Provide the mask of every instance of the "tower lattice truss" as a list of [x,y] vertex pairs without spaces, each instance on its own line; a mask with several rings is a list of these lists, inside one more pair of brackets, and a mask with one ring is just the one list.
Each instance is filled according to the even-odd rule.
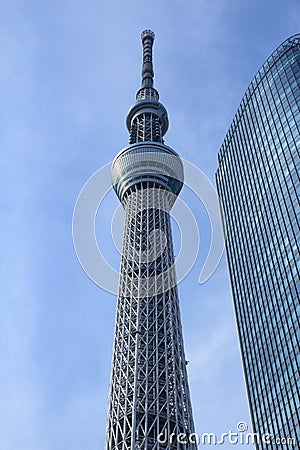
[[[111,379],[111,389],[109,401],[108,434],[107,449],[174,449],[187,447],[177,442],[176,438],[181,432],[188,436],[193,430],[192,417],[187,378],[174,266],[169,210],[170,206],[170,195],[166,190],[140,186],[131,190],[126,200],[125,207],[126,215],[119,291]],[[162,442],[166,436],[171,437],[166,444],[159,442],[158,436]],[[141,290],[145,296],[139,297]],[[154,295],[146,296],[147,292]]]
[[194,450],[197,446],[189,441],[189,437],[194,431],[179,308],[170,220],[170,211],[183,185],[183,167],[178,154],[164,144],[163,137],[168,127],[167,111],[159,101],[159,94],[153,86],[152,47],[154,34],[148,30],[142,33],[143,55],[142,88],[137,92],[136,102],[127,115],[127,126],[130,134],[129,145],[116,156],[112,166],[112,178],[113,186],[125,210],[125,221],[115,328],[107,426],[106,450]]

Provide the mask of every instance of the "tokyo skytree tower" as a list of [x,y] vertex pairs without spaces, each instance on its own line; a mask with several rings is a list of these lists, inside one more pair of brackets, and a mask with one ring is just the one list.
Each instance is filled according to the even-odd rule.
[[146,29],[141,35],[143,48],[142,85],[136,95],[136,101],[127,114],[127,127],[130,133],[129,145],[116,156],[112,165],[112,181],[114,189],[125,211],[125,219],[112,361],[106,441],[106,450],[127,450],[196,449],[196,445],[191,443],[189,437],[194,430],[186,367],[177,289],[170,219],[170,211],[183,185],[183,166],[178,154],[164,143],[163,137],[168,129],[167,111],[159,101],[159,95],[153,84],[152,50],[155,33]]

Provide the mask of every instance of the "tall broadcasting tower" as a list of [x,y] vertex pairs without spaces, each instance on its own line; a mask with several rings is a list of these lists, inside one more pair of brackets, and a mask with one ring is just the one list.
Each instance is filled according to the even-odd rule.
[[164,144],[163,137],[168,128],[167,111],[159,101],[159,95],[153,84],[152,48],[154,40],[154,32],[147,30],[141,34],[143,49],[142,86],[137,93],[136,102],[131,108],[127,116],[127,127],[130,133],[129,145],[116,156],[112,166],[112,182],[116,193],[126,213],[121,263],[110,386],[106,450],[169,449],[195,449],[196,445],[188,443],[188,437],[194,430],[187,376],[175,273],[173,248],[169,213],[182,187],[183,181],[183,166],[176,152]]

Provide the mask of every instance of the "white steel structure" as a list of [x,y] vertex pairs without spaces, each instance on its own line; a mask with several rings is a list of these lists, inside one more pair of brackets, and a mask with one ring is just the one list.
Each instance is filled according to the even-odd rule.
[[142,33],[143,53],[142,87],[137,94],[137,101],[128,113],[127,126],[130,133],[130,145],[121,151],[114,160],[112,170],[112,180],[114,188],[126,212],[115,329],[108,412],[106,450],[169,449],[195,449],[196,445],[190,443],[189,437],[194,430],[187,376],[175,273],[173,248],[169,213],[183,183],[183,167],[178,154],[164,144],[163,137],[168,127],[167,111],[159,102],[158,92],[153,88],[152,48],[154,39],[154,32],[147,30]]

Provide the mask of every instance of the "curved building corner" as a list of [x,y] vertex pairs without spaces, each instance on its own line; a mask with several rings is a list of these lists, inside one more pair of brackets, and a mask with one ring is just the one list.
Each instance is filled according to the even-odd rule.
[[[245,93],[218,155],[218,169],[216,174],[217,188],[222,205],[227,236],[226,245],[227,258],[249,403],[254,432],[259,434],[255,447],[260,450],[273,448],[286,450],[300,447],[300,409],[299,386],[300,381],[299,284],[299,255],[300,235],[299,228],[300,112],[300,33],[284,41],[271,55],[256,74]],[[268,432],[274,445],[263,441],[262,436]],[[281,443],[280,439],[287,439],[286,443]]]

